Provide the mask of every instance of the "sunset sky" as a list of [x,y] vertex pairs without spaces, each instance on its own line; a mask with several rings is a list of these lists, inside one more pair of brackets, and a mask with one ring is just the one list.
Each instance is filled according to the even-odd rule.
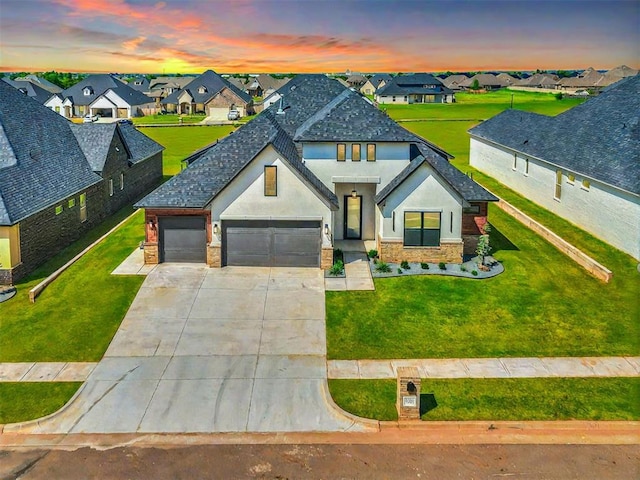
[[506,1],[408,0],[0,0],[0,68],[5,71],[78,71],[89,72],[198,73],[210,68],[218,72],[342,72],[347,69],[365,72],[503,70],[610,68],[623,64],[636,68],[640,67],[640,0],[610,1],[550,1],[510,0]]

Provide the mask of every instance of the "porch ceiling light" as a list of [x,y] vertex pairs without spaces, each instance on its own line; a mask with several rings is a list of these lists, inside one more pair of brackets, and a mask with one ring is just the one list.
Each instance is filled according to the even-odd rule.
[[354,188],[351,192],[351,197],[353,198],[357,198],[357,192],[355,188],[354,186]]

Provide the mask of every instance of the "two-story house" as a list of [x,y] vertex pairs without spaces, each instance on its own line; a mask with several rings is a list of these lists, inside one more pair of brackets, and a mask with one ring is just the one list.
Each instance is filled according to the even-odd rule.
[[201,262],[216,267],[230,265],[331,267],[334,240],[374,240],[384,261],[461,262],[463,254],[472,251],[486,219],[486,203],[497,199],[450,164],[447,153],[401,127],[361,95],[322,75],[307,75],[280,89],[281,99],[231,135],[188,158],[188,167],[136,204],[146,210],[145,258],[147,263],[170,261]]

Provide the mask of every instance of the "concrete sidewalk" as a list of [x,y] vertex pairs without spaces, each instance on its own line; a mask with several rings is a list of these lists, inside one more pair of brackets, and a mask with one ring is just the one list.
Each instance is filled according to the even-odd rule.
[[17,363],[0,363],[0,382],[81,382],[85,381],[97,365],[97,363],[85,362],[21,362]]
[[422,378],[534,378],[557,377],[640,377],[640,357],[542,357],[540,358],[480,358],[458,359],[403,359],[381,360],[336,360],[328,361],[328,378],[339,379],[387,379],[396,378],[397,367],[417,367]]

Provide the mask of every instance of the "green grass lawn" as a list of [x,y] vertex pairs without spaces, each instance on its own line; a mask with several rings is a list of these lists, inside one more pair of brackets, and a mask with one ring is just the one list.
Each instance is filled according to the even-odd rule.
[[[155,114],[141,117],[135,117],[131,119],[135,125],[164,124],[173,124],[177,125],[181,124],[185,125],[192,124],[197,124],[206,118],[206,114],[192,115],[185,115],[171,114],[159,115]],[[181,118],[183,122],[179,122]]]
[[29,302],[28,291],[54,270],[133,210],[126,209],[65,250],[24,280],[16,284],[19,293],[12,299],[0,305],[0,362],[73,361],[98,361],[104,353],[144,279],[142,276],[112,276],[111,272],[132,252],[143,238],[143,213],[139,212],[125,224],[74,264],[42,292],[35,304]]
[[79,382],[1,382],[0,387],[0,424],[16,423],[46,416],[60,409],[75,393],[82,384]]
[[[520,379],[422,379],[421,408],[423,420],[572,420],[640,420],[640,378],[524,378]],[[380,420],[397,420],[396,402],[396,380],[334,380],[329,380],[329,386],[332,397],[341,408],[358,416]]]
[[163,155],[163,174],[166,176],[172,176],[178,173],[181,169],[181,161],[196,151],[227,136],[230,132],[234,131],[236,127],[231,125],[223,126],[171,127],[140,127],[140,131],[165,147]]

